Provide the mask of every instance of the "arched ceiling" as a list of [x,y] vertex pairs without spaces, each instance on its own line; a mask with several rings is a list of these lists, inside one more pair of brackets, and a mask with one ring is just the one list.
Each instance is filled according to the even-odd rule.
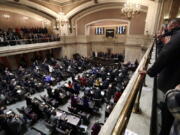
[[[122,3],[126,1],[127,0],[0,0],[0,5],[4,4],[8,5],[7,4],[12,7],[22,8],[40,15],[41,16],[43,16],[49,19],[57,19],[59,16],[59,12],[63,12],[66,16],[67,18],[71,18],[78,13],[87,9],[88,8],[98,5],[102,5],[106,3]],[[148,7],[153,2],[157,2],[161,0],[142,0],[143,5]],[[178,9],[175,11],[178,11],[179,7],[176,3],[180,1],[178,0],[167,0],[169,1],[173,1],[174,5],[173,10]],[[177,14],[177,12],[175,13],[171,11],[168,11],[174,13],[172,14]],[[145,3],[147,4],[144,4]]]
[[0,11],[6,11],[22,15],[24,16],[31,17],[38,20],[44,20],[46,18],[48,20],[53,21],[53,18],[48,15],[45,14],[41,12],[35,11],[37,10],[31,9],[27,10],[27,8],[20,7],[17,5],[15,6],[14,4],[13,6],[8,4],[7,5],[5,4],[0,4]]
[[[68,18],[72,16],[76,11],[80,12],[80,10],[83,10],[92,6],[106,3],[113,2],[124,2],[125,0],[89,0],[0,0],[0,4],[8,4],[12,6],[18,6],[16,5],[27,8],[28,11],[30,8],[38,11],[39,12],[43,13],[46,15],[48,15],[53,18],[58,18],[59,12],[64,12],[67,16]],[[76,9],[79,8],[79,10]],[[146,0],[149,1],[151,0]]]

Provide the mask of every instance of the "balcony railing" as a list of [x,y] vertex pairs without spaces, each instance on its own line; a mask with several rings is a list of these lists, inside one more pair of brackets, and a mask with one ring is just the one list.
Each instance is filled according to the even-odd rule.
[[6,40],[2,42],[0,42],[0,47],[5,46],[13,46],[18,45],[31,44],[40,43],[47,42],[60,41],[60,38],[54,38],[56,37],[51,38],[45,37],[47,38],[39,38],[29,39],[25,39],[11,40]]
[[137,69],[133,75],[123,94],[106,121],[99,134],[100,135],[123,135],[124,132],[127,126],[127,124],[128,122],[133,109],[133,106],[136,106],[136,111],[138,111],[138,107],[141,94],[142,87],[144,82],[145,76],[138,73],[138,71],[143,69],[146,70],[147,68],[147,66],[151,57],[152,50],[154,45],[154,43],[153,43],[146,52],[141,61]]

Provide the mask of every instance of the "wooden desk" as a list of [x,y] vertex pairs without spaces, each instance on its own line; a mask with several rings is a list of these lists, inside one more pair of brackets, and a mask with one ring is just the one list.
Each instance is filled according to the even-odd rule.
[[70,124],[76,126],[80,123],[80,118],[76,116],[72,115],[62,111],[57,110],[56,113],[56,117],[60,119],[61,120],[65,121]]
[[72,115],[68,115],[67,118],[67,122],[75,126],[77,126],[80,122],[80,118],[77,117]]

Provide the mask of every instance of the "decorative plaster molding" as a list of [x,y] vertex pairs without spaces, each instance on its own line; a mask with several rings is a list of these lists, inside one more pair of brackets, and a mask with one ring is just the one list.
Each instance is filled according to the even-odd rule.
[[15,0],[6,0],[0,3],[13,3],[19,5],[25,5],[25,6],[33,8],[37,10],[38,11],[40,11],[51,16],[55,18],[58,18],[58,14],[57,13],[53,11],[48,8],[38,4],[30,1],[28,0],[21,0],[18,2],[13,1]]
[[[66,18],[70,18],[81,11],[82,11],[89,8],[90,7],[92,7],[96,4],[92,1],[85,3],[73,9],[69,12],[68,12],[66,16],[68,17]],[[95,5],[99,5],[102,4],[115,3],[117,5],[119,3],[123,3],[127,0],[110,0],[112,1],[106,0],[98,0],[98,4]],[[149,5],[153,3],[153,1],[145,0],[143,0],[142,5],[148,7],[149,7]]]

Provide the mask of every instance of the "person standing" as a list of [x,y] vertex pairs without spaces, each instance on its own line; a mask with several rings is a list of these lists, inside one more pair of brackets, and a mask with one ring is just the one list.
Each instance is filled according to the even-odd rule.
[[[143,70],[139,71],[140,74],[147,74],[151,77],[153,77],[157,76],[157,86],[158,88],[162,93],[163,96],[169,89],[173,89],[175,86],[179,84],[180,80],[180,60],[179,62],[180,56],[180,19],[174,19],[170,21],[168,25],[168,36],[171,35],[171,37],[170,41],[166,43],[164,47],[162,49],[156,61],[147,71]],[[164,101],[161,102],[161,103],[163,107],[161,108],[162,114],[162,125],[160,133],[160,135],[169,135],[170,128],[172,123],[173,123],[173,118],[172,116],[165,105]]]
[[141,74],[147,74],[151,77],[154,77],[158,75],[158,88],[164,93],[168,92],[166,91],[173,88],[180,83],[180,61],[179,63],[180,56],[180,19],[174,19],[167,25],[169,26],[169,30],[171,30],[171,35],[172,33],[171,39],[163,48],[159,55],[159,56],[156,61],[147,71],[141,70],[138,72]]

